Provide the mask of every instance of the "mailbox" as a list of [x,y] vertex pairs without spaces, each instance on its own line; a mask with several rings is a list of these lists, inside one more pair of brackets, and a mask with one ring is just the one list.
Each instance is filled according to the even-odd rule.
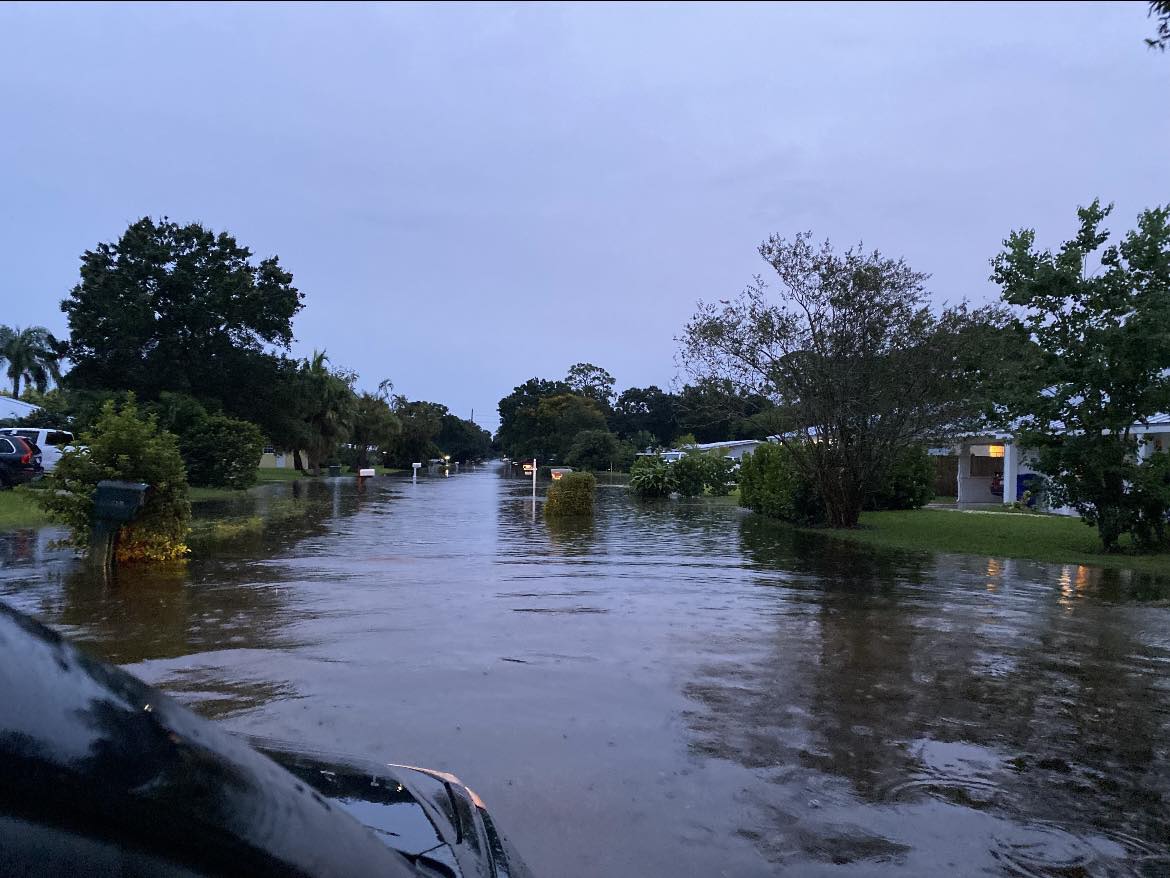
[[94,512],[96,520],[121,524],[131,521],[144,506],[150,486],[144,483],[108,480],[98,482],[94,498]]

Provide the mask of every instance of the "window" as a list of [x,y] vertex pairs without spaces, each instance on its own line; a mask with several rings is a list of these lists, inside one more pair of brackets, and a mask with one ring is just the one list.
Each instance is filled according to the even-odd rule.
[[0,437],[0,453],[6,454],[15,453],[16,450],[14,445],[8,440]]
[[10,434],[29,440],[30,442],[37,443],[39,436],[39,431],[33,430],[18,430]]
[[69,445],[73,442],[74,438],[71,433],[64,431],[51,431],[47,433],[45,445],[52,447],[57,447]]

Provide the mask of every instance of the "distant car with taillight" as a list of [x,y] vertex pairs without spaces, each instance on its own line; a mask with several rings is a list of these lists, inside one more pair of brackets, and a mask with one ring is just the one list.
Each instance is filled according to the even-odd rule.
[[76,442],[73,432],[52,428],[10,427],[0,429],[0,435],[9,437],[16,436],[22,438],[39,447],[42,457],[41,463],[46,471],[51,471],[55,466],[65,450],[75,446]]
[[41,451],[35,444],[20,436],[0,435],[0,489],[8,488],[31,481],[44,473],[41,461]]

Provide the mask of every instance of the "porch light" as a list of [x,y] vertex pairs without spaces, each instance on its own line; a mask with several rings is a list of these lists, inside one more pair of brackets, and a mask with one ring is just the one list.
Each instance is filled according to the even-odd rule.
[[990,458],[1003,458],[1005,455],[1005,446],[1001,444],[999,445],[988,445],[988,452]]

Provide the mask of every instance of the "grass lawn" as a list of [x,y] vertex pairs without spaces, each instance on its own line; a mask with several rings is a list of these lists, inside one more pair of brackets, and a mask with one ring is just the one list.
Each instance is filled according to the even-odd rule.
[[906,511],[863,512],[860,529],[834,532],[832,536],[879,546],[1003,557],[1023,558],[1056,563],[1074,563],[1116,567],[1170,574],[1170,553],[1144,554],[1105,554],[1100,551],[1096,531],[1074,517],[993,512],[965,512],[944,510],[921,509]]
[[205,487],[189,487],[189,498],[191,502],[196,503],[203,501],[231,499],[245,495],[248,489],[244,489]]
[[48,523],[48,518],[29,491],[18,489],[0,491],[0,531],[29,527],[37,527]]
[[307,478],[314,478],[311,474],[299,471],[292,467],[282,468],[273,468],[263,467],[258,469],[258,478],[260,482],[285,481],[290,481]]

